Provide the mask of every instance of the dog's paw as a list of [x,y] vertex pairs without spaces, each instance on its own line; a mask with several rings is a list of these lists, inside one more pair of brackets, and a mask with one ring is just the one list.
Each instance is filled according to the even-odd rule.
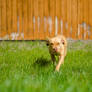
[[55,70],[55,71],[59,72],[59,67],[57,66]]

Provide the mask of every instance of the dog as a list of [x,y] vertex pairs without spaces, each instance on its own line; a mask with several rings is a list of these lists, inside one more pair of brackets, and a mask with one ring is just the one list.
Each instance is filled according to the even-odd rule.
[[[47,38],[46,42],[49,49],[49,52],[51,56],[51,58],[53,62],[53,63],[56,67],[55,70],[58,71],[59,71],[60,67],[64,62],[64,59],[67,53],[67,42],[66,38],[62,35],[58,35],[56,36],[51,38]],[[58,64],[56,65],[56,60],[55,56],[58,56],[59,60]]]

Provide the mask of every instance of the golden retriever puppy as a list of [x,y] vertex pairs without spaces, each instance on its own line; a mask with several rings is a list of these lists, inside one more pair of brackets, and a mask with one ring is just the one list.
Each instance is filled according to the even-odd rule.
[[67,42],[66,38],[62,35],[57,35],[59,36],[56,36],[52,38],[48,38],[47,41],[47,45],[49,48],[49,52],[51,56],[53,63],[54,64],[56,64],[56,60],[55,56],[58,56],[59,60],[58,64],[56,65],[56,69],[54,70],[59,71],[60,67],[64,62],[64,59],[66,55],[67,51]]

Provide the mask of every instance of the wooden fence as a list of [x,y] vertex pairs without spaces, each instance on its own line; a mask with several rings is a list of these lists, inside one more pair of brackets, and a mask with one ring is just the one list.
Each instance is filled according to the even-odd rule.
[[32,40],[39,39],[43,40],[47,38],[45,37],[52,37],[58,34],[62,34],[66,36],[67,38],[80,39],[84,39],[84,40],[88,39],[92,39],[92,0],[0,0],[0,40]]

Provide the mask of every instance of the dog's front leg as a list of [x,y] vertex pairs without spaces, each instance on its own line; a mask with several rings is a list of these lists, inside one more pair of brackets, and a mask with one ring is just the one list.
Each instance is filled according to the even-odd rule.
[[58,65],[56,67],[56,71],[59,71],[61,64],[65,63],[64,62],[64,55],[62,56],[60,56]]
[[53,62],[53,65],[56,65],[56,60],[55,55],[51,54],[51,58]]

